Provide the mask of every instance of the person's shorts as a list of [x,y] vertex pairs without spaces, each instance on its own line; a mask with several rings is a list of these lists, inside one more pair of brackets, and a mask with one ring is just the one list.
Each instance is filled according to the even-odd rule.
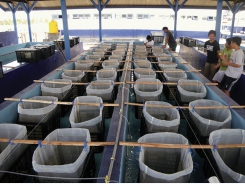
[[176,51],[177,43],[173,44],[169,44],[169,47],[172,51]]
[[238,80],[237,79],[229,77],[225,75],[224,76],[221,82],[221,86],[223,90],[225,90],[230,91],[234,81]]
[[215,81],[217,81],[219,84],[221,82],[225,74],[225,71],[223,71],[219,70],[214,76],[212,80]]

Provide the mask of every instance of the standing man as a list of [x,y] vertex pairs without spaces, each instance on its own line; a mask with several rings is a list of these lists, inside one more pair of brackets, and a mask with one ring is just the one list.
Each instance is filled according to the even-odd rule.
[[218,42],[215,39],[216,35],[216,31],[212,30],[211,29],[208,33],[209,40],[205,42],[204,47],[204,48],[207,52],[207,57],[205,65],[204,74],[204,75],[207,79],[211,81],[213,78],[215,74],[216,70],[215,65],[217,65],[219,60],[220,47]]
[[225,72],[225,75],[221,83],[222,89],[226,95],[230,96],[230,91],[234,82],[235,81],[240,78],[241,75],[243,71],[244,58],[244,54],[241,48],[240,49],[241,39],[242,41],[241,37],[232,37],[231,40],[231,46],[234,50],[231,54],[230,59],[227,58],[227,56],[221,56],[221,59],[224,59],[224,65],[228,66],[228,67]]
[[168,30],[168,27],[163,27],[162,29],[165,34],[166,32],[165,40],[165,44],[161,47],[166,48],[166,47],[168,43],[169,47],[172,51],[176,51],[177,43],[174,38],[172,33]]

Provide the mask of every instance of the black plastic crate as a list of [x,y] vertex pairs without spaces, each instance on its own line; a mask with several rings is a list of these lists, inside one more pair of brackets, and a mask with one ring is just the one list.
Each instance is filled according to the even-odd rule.
[[[74,93],[74,89],[77,87],[73,85],[70,90],[67,91],[67,92],[61,100],[60,98],[60,101],[65,102],[72,102],[75,98]],[[61,115],[61,117],[64,117],[66,114],[72,107],[71,105],[60,105]]]
[[0,60],[0,79],[4,77],[4,74],[2,66],[2,62]]
[[138,120],[139,119],[142,117],[143,111],[143,106],[135,106],[135,116]]
[[[94,153],[94,147],[90,147],[90,151],[87,156],[84,162],[83,170],[81,176],[77,179],[82,178],[86,178],[86,179],[82,179],[78,182],[81,183],[91,183],[95,182],[94,179],[93,180],[96,170],[95,160]],[[42,178],[41,182],[44,183],[68,183],[68,181],[69,180],[64,179],[63,182],[61,179],[58,181],[54,179],[45,178],[47,179]],[[33,180],[35,182],[40,182],[38,177],[34,177]],[[72,181],[69,181],[69,182],[73,183],[72,182]],[[91,178],[92,179],[87,179],[89,178]],[[37,176],[37,173],[36,174]]]
[[[90,132],[91,140],[91,142],[104,142],[105,138],[105,121],[103,116],[101,124],[101,128],[100,131],[95,133],[96,132]],[[101,153],[103,151],[104,147],[105,146],[95,146],[94,149],[94,153]]]
[[[64,50],[65,48],[65,41],[63,40],[58,40],[54,41],[55,49],[57,50],[61,50],[59,49]],[[70,43],[70,47],[73,47],[75,42],[74,39],[70,39],[69,41]]]
[[[94,62],[93,69],[91,69],[97,71],[103,69],[102,64],[102,62],[97,62],[97,60],[95,64]],[[93,76],[96,76],[96,72],[93,72]],[[100,60],[103,61],[103,59]]]
[[[83,96],[84,95],[86,91],[86,87],[88,86],[85,85],[75,85],[73,95],[74,93],[74,100],[75,98],[75,97],[79,96]],[[83,83],[87,83],[88,81],[87,82],[87,77],[85,74],[80,81],[78,81],[76,82]]]
[[[189,119],[187,120],[191,119],[189,117],[189,109],[182,109],[180,110],[179,111],[181,120],[182,119]],[[181,106],[189,106],[189,102],[183,102],[181,101],[180,96],[178,89],[176,91],[176,99],[180,107]]]
[[37,46],[39,47],[34,47],[42,50],[42,59],[48,59],[46,58],[50,57],[50,48],[45,46]]
[[79,37],[73,37],[74,41],[74,45],[80,44],[79,43]]
[[[87,76],[87,82],[91,82],[92,81],[94,77],[94,73],[97,74],[94,72],[95,73],[90,72],[85,72]],[[90,68],[90,70],[93,70],[94,68],[93,64]]]
[[22,49],[14,51],[16,52],[16,57],[18,62],[22,62],[31,63],[40,62],[38,61],[42,60],[42,49],[29,49],[31,50],[25,49]]
[[[209,161],[205,158],[203,166],[203,172],[204,174],[206,179],[208,179],[213,176],[217,176],[218,180],[219,178],[220,183],[223,183],[224,182],[221,174],[220,173],[218,166],[214,158],[210,149],[205,149],[205,152],[209,160]],[[210,164],[211,162],[211,166]]]
[[65,48],[65,41],[64,40],[60,40],[58,41],[54,41],[55,49],[57,50],[61,50],[59,49],[64,50]]
[[[158,72],[157,74],[157,78],[162,82],[166,82],[166,79],[163,73],[164,72]],[[155,67],[157,71],[162,71],[158,65],[159,64],[154,65],[154,67]]]
[[189,38],[185,37],[183,40],[184,43],[183,44],[188,47],[196,47],[197,43],[198,42],[194,39]]
[[58,128],[60,128],[60,110],[58,107],[53,113],[52,117],[46,122],[45,123],[27,122],[18,122],[17,124],[23,125],[26,126],[27,129],[28,139],[33,140],[41,140],[45,139],[45,138],[49,133]]
[[[202,136],[200,132],[195,124],[191,118],[188,119],[189,124],[187,124],[187,137],[191,143],[192,144],[199,144],[204,145],[208,144],[208,140],[209,136]],[[205,155],[204,153],[205,149],[204,151],[201,149],[196,149],[197,152],[200,157],[205,158]],[[198,138],[199,142],[197,140]]]
[[40,47],[46,47],[48,49],[46,54],[48,57],[54,55],[55,53],[55,45],[53,44],[42,44],[44,45]]
[[[29,145],[27,145],[27,147],[23,153],[19,156],[16,162],[17,163],[14,163],[11,169],[9,169],[10,172],[14,172],[23,174],[27,174],[31,171],[32,167],[32,157],[31,146]],[[3,178],[0,182],[3,183],[20,183],[24,182],[27,176],[16,174],[7,173],[5,174],[4,174]]]
[[73,39],[68,40],[70,41],[70,47],[73,47],[75,44],[75,40]]
[[[113,113],[114,107],[112,106],[107,106],[103,107],[103,112],[104,118],[111,118]],[[103,103],[115,104],[114,103],[115,96],[115,92],[113,89],[111,96],[111,100],[104,100]]]
[[143,114],[142,113],[141,120],[140,131],[140,135],[141,137],[144,136],[144,135],[149,133],[147,127],[145,120],[145,118]]
[[162,30],[161,32],[157,31],[159,32],[151,31],[151,38],[154,42],[158,43],[162,43],[164,39],[164,36]]
[[50,50],[50,56],[54,55],[55,53],[55,45],[53,43],[52,46],[51,44],[49,48]]
[[175,100],[176,98],[176,96],[177,86],[173,86],[163,85],[163,92],[166,98],[166,99],[171,100]]

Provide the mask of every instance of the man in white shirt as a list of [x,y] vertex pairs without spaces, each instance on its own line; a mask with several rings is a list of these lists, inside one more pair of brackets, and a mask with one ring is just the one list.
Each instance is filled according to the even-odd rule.
[[154,41],[152,40],[150,35],[147,35],[145,42],[144,40],[144,44],[146,47],[150,47],[150,48],[154,45]]
[[232,37],[231,40],[231,46],[234,50],[231,55],[229,61],[225,56],[221,56],[221,59],[225,59],[226,60],[222,63],[227,66],[228,66],[225,72],[225,75],[222,81],[221,82],[222,89],[226,95],[230,96],[230,91],[234,82],[235,81],[239,79],[243,71],[244,55],[244,54],[241,48],[240,49],[241,40],[243,40],[239,37]]

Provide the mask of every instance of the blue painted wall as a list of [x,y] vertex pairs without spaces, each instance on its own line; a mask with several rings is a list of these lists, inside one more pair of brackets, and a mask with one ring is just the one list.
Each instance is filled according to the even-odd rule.
[[17,33],[14,31],[7,31],[5,32],[0,32],[0,42],[3,42],[4,46],[8,46],[14,44],[18,44],[18,40]]
[[[145,38],[146,36],[151,34],[151,31],[156,31],[160,32],[163,30],[149,30],[131,29],[103,29],[102,32],[102,37],[109,38]],[[87,38],[98,38],[99,36],[99,31],[95,29],[91,29],[87,30],[69,30],[69,35],[73,36],[77,36]],[[185,36],[195,38],[207,38],[208,32],[202,31],[204,32],[196,31],[177,31],[177,37],[181,36]],[[63,30],[61,30],[61,34],[63,35],[64,34]]]
[[[233,33],[237,33],[235,32],[240,33],[240,31],[245,31],[245,27],[238,27],[234,26],[234,28]],[[231,26],[222,26],[222,30],[223,29],[231,30]]]

